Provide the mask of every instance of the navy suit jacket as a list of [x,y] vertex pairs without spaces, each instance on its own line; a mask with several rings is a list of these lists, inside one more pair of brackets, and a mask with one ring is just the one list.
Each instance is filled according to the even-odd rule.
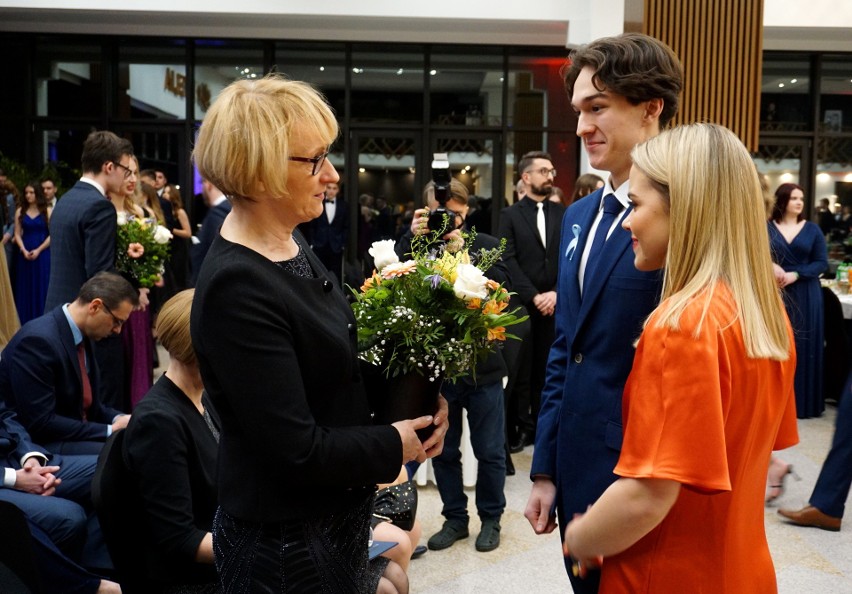
[[40,452],[49,458],[50,456],[44,449],[34,444],[24,427],[19,423],[13,410],[7,406],[4,400],[0,397],[0,455],[4,460],[4,466],[19,469],[21,458],[29,452]]
[[558,271],[559,251],[559,236],[560,224],[565,210],[563,205],[547,201],[546,207],[546,230],[547,248],[542,245],[537,226],[537,209],[536,202],[529,198],[525,198],[517,203],[504,209],[501,214],[499,236],[507,240],[506,248],[503,257],[507,264],[512,280],[512,290],[516,292],[525,305],[530,305],[535,295],[555,289]]
[[584,512],[617,477],[612,471],[618,460],[622,438],[622,392],[635,355],[634,342],[641,333],[643,323],[659,300],[662,272],[642,272],[635,269],[630,233],[617,226],[606,243],[595,271],[586,270],[582,298],[578,280],[578,270],[590,229],[598,211],[602,194],[600,190],[568,207],[563,219],[560,248],[555,340],[549,355],[537,429],[531,475],[551,476],[557,487],[557,509],[563,529],[575,513]]
[[98,393],[99,383],[97,363],[89,345],[86,351],[93,400],[87,415],[87,421],[83,420],[82,387],[80,369],[72,333],[62,309],[58,307],[24,325],[0,354],[0,390],[10,407],[14,408],[20,420],[37,443],[85,441],[106,441],[107,427],[120,412],[102,405]]
[[75,300],[82,285],[98,272],[114,269],[115,259],[116,229],[117,225],[115,207],[93,185],[79,180],[57,203],[50,220],[51,248],[51,258],[50,277],[45,306],[45,311]]
[[219,234],[225,219],[231,210],[231,203],[226,199],[209,210],[198,234],[199,243],[192,246],[192,250],[191,254],[193,279],[197,279],[202,265],[207,254],[214,240]]

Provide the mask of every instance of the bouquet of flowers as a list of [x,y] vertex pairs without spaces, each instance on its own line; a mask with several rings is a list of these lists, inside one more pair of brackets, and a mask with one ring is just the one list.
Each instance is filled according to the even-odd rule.
[[[376,271],[355,294],[353,309],[358,325],[358,343],[361,358],[382,368],[389,377],[415,372],[434,382],[473,374],[477,361],[483,359],[507,338],[518,338],[506,332],[507,327],[525,320],[506,310],[509,304],[509,291],[483,274],[501,257],[505,245],[471,254],[466,248],[452,252],[433,234],[412,237],[412,259],[401,263],[394,250],[394,241],[376,241],[368,251],[375,259]],[[472,240],[472,233],[465,236],[468,245]]]
[[135,279],[141,287],[151,287],[158,283],[162,277],[165,263],[169,256],[170,242],[172,235],[168,229],[158,224],[155,219],[138,217],[119,212],[116,245],[116,266],[117,270]]

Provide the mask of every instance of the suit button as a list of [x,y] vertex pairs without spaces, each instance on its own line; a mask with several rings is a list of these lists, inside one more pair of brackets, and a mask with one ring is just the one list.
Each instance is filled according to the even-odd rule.
[[324,292],[329,293],[333,290],[333,285],[330,281],[326,280],[327,281],[324,281],[322,286],[324,291]]
[[583,355],[581,353],[577,353],[574,357],[574,362],[578,364],[582,363],[583,359]]
[[352,323],[348,323],[347,325],[347,329],[351,332],[350,333],[354,330],[354,326]]

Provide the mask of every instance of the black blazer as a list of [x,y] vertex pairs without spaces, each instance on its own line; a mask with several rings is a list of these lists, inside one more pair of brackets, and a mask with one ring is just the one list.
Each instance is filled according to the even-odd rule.
[[[124,459],[137,487],[144,506],[146,532],[145,541],[147,574],[150,580],[163,584],[208,583],[216,581],[215,566],[196,563],[194,558],[199,545],[207,532],[211,532],[217,505],[216,477],[217,441],[203,417],[184,393],[164,374],[154,385],[135,409],[126,431],[124,442]],[[218,414],[205,396],[203,403],[215,427],[220,427]]]
[[343,198],[337,196],[335,214],[333,220],[329,223],[326,213],[327,203],[323,204],[323,214],[310,222],[309,226],[309,240],[313,248],[318,249],[326,248],[334,253],[342,253],[346,244],[348,234],[349,222],[348,206]]
[[114,206],[90,183],[78,181],[57,203],[50,220],[51,250],[50,277],[45,306],[45,311],[75,300],[82,284],[99,272],[107,270],[114,270],[117,220]]
[[0,354],[0,393],[17,413],[20,420],[37,443],[85,441],[106,441],[107,426],[120,411],[101,405],[99,394],[99,374],[96,360],[87,341],[86,355],[93,399],[85,422],[83,418],[82,387],[79,363],[71,329],[61,307],[57,307],[44,315],[25,324]]
[[546,200],[544,201],[547,247],[542,246],[537,227],[537,211],[536,202],[529,198],[524,198],[518,202],[502,210],[498,236],[507,240],[506,250],[503,256],[507,263],[512,280],[512,287],[525,305],[530,306],[535,295],[556,289],[557,281],[561,222],[565,209],[562,205]]
[[343,293],[335,289],[320,261],[304,242],[301,246],[318,278],[303,278],[290,274],[257,252],[219,237],[214,242],[207,259],[217,265],[204,265],[198,280],[191,316],[191,332],[204,384],[223,422],[219,453],[219,504],[226,512],[242,520],[271,522],[324,516],[364,498],[367,489],[374,489],[376,483],[393,481],[402,465],[402,447],[398,432],[391,426],[373,426],[358,366],[355,319]]

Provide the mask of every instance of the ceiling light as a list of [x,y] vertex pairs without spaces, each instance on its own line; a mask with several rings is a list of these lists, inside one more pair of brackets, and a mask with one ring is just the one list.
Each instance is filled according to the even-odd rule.
[[437,74],[437,70],[433,69],[431,70],[430,71],[430,75],[432,75],[433,76]]
[[779,82],[778,87],[781,88],[785,87],[785,84],[784,83],[780,83]]
[[404,73],[404,69],[403,68],[399,68],[396,73],[398,75],[402,75]]
[[790,80],[790,83],[793,84],[797,83],[799,81],[795,78]]
[[322,72],[324,72],[325,68],[324,66],[320,66],[319,69]]
[[360,168],[359,169],[359,173],[365,173],[366,171],[366,169],[362,167]]

